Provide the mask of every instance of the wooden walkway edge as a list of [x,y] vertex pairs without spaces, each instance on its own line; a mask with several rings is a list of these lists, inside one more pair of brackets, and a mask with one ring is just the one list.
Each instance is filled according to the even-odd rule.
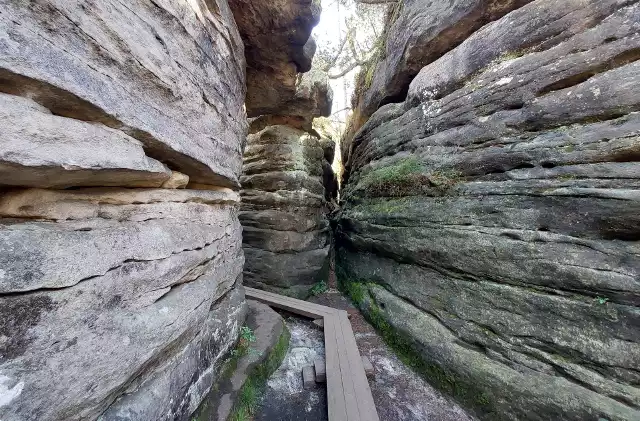
[[324,323],[325,350],[328,406],[328,421],[380,421],[377,412],[350,322],[346,311],[320,305],[256,289],[245,287],[246,297],[258,301],[270,306],[313,319],[323,319]]

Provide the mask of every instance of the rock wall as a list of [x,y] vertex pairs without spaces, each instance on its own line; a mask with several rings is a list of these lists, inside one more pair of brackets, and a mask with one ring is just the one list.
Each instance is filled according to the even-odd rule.
[[245,111],[245,65],[242,41],[226,1],[118,1],[46,0],[32,2],[0,1],[0,368],[0,417],[3,421],[58,420],[187,420],[216,380],[222,359],[234,345],[247,311],[241,281],[243,261],[238,210],[241,152],[247,128]]
[[320,2],[316,0],[228,0],[239,28],[245,47],[247,62],[247,96],[246,101],[247,113],[249,117],[273,114],[294,115],[284,110],[296,95],[300,73],[305,73],[311,70],[312,60],[316,49],[315,40],[310,36],[314,26],[318,24],[321,12]]
[[[328,272],[328,257],[331,236],[327,216],[327,196],[331,196],[332,171],[328,162],[333,142],[321,138],[311,125],[314,117],[330,115],[332,94],[326,74],[314,69],[300,77],[294,97],[288,100],[289,106],[280,108],[280,114],[269,114],[252,119],[244,155],[243,175],[241,179],[242,189],[242,207],[240,217],[243,228],[243,243],[246,260],[244,276],[246,285],[298,297],[306,297],[315,284],[326,279]],[[325,179],[328,187],[325,193]]]
[[302,130],[284,125],[275,125],[249,135],[244,161],[241,222],[243,226],[243,238],[246,261],[244,276],[246,285],[298,297],[305,297],[313,286],[327,277],[330,233],[325,206],[325,194],[322,182],[324,153],[318,138]]
[[[487,420],[535,420],[628,421],[640,419],[640,14],[640,3],[630,0],[537,0],[529,2],[504,2],[470,26],[470,5],[491,2],[441,1],[404,3],[406,11],[437,17],[438,31],[408,25],[402,40],[424,40],[430,48],[406,48],[391,28],[387,45],[387,58],[403,56],[398,67],[378,66],[373,81],[405,80],[397,85],[372,83],[367,96],[397,101],[380,107],[376,100],[371,105],[376,110],[350,142],[344,205],[338,227],[337,273],[342,284],[380,328],[394,330],[422,361],[421,367],[431,380]],[[421,70],[407,81],[405,69],[417,69],[401,63],[417,63]]]

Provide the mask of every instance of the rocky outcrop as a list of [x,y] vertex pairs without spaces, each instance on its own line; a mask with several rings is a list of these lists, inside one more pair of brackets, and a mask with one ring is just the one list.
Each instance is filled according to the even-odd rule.
[[247,128],[244,104],[245,68],[243,45],[227,1],[119,1],[45,0],[37,2],[2,2],[0,17],[0,312],[0,418],[4,421],[44,420],[189,420],[219,375],[222,361],[234,345],[246,313],[242,279],[243,258],[238,193],[242,146]]
[[298,115],[283,110],[297,93],[299,84],[299,73],[309,72],[316,47],[315,42],[311,35],[312,28],[319,22],[321,10],[320,2],[316,0],[228,0],[244,42],[247,61],[247,88],[246,107],[249,118],[267,114]]
[[[640,6],[637,1],[538,1],[513,3],[515,9],[489,24],[469,30],[462,39],[437,36],[432,40],[441,47],[427,61],[412,81],[405,102],[381,106],[356,135],[351,146],[345,200],[338,231],[337,270],[342,285],[350,291],[368,316],[383,329],[393,328],[422,359],[421,367],[431,380],[475,410],[480,418],[490,420],[589,420],[630,421],[640,418],[640,342],[638,308],[640,304],[640,90]],[[455,31],[464,17],[453,12],[438,21],[447,23],[439,32]],[[443,2],[430,2],[421,13],[436,16]]]
[[387,28],[376,53],[360,75],[360,86],[353,98],[353,114],[342,143],[344,161],[349,155],[351,141],[355,134],[380,106],[394,102],[402,102],[405,98],[411,81],[425,65],[435,60],[460,43],[479,28],[532,1],[533,0],[459,0],[443,1],[421,0],[402,0],[391,7],[386,18]]
[[310,36],[312,28],[319,22],[320,6],[316,0],[288,1],[259,1],[231,0],[230,4],[239,27],[245,46],[247,58],[247,94],[246,105],[250,126],[244,154],[242,184],[242,210],[240,217],[243,227],[243,241],[246,260],[244,278],[246,285],[304,298],[316,283],[326,277],[330,234],[325,213],[325,194],[323,183],[329,176],[318,134],[313,128],[313,118],[331,115],[332,94],[327,73],[310,68],[316,45]]
[[285,294],[304,297],[315,284],[327,276],[330,232],[324,206],[323,168],[324,152],[317,137],[296,128],[281,125],[269,127],[249,135],[244,157],[244,169],[242,179],[242,211],[239,216],[243,227],[243,238],[246,261],[244,276],[245,284]]

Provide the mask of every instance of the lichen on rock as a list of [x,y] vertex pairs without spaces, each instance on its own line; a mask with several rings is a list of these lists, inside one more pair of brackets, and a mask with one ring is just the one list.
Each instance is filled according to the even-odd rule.
[[[637,386],[640,355],[637,308],[640,303],[638,244],[640,237],[638,103],[640,10],[636,1],[561,2],[538,0],[516,3],[483,26],[472,27],[460,39],[433,38],[447,48],[424,50],[434,55],[404,58],[420,66],[404,87],[408,94],[387,105],[374,104],[372,114],[349,143],[343,206],[338,226],[337,258],[344,287],[355,292],[368,316],[400,335],[425,365],[425,374],[486,420],[633,420],[640,417],[640,392]],[[441,35],[454,30],[465,16],[447,10]],[[423,5],[420,13],[438,15],[440,4]],[[385,96],[389,92],[373,83],[368,94]],[[374,80],[390,77],[380,66]],[[410,55],[413,50],[402,47],[394,53]],[[418,33],[401,35],[406,39],[420,39]]]

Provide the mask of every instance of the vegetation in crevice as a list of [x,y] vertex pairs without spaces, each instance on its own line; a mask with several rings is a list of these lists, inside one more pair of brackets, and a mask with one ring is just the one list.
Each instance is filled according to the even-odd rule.
[[354,189],[368,197],[397,197],[421,195],[439,196],[443,195],[463,179],[462,174],[454,169],[433,171],[427,174],[427,170],[417,157],[409,157],[388,165],[370,171],[363,175]]
[[317,296],[322,294],[328,290],[326,282],[323,280],[315,284],[311,290],[310,291],[310,295],[313,296]]
[[[388,34],[391,27],[397,20],[403,8],[403,0],[399,0],[389,7],[385,19],[385,25],[382,33],[376,40],[371,55],[367,61],[362,65],[360,70],[356,77],[356,89],[354,93],[354,98],[360,97],[367,90],[371,87],[377,66],[380,62],[386,58],[386,53]],[[352,100],[352,102],[357,102],[357,100]]]
[[264,390],[268,378],[280,365],[284,359],[288,349],[290,338],[290,333],[285,326],[276,344],[270,352],[265,361],[255,367],[249,375],[246,381],[238,393],[238,397],[232,412],[229,418],[232,421],[249,421],[256,412],[259,400]]
[[422,354],[415,340],[405,333],[391,325],[384,316],[384,312],[369,293],[369,287],[373,285],[383,287],[382,285],[361,280],[354,280],[349,278],[344,270],[337,265],[336,272],[339,288],[355,305],[378,332],[386,343],[403,363],[412,369],[441,391],[451,396],[464,405],[474,410],[479,414],[490,417],[494,410],[489,397],[477,387],[463,379],[455,373],[427,360]]

